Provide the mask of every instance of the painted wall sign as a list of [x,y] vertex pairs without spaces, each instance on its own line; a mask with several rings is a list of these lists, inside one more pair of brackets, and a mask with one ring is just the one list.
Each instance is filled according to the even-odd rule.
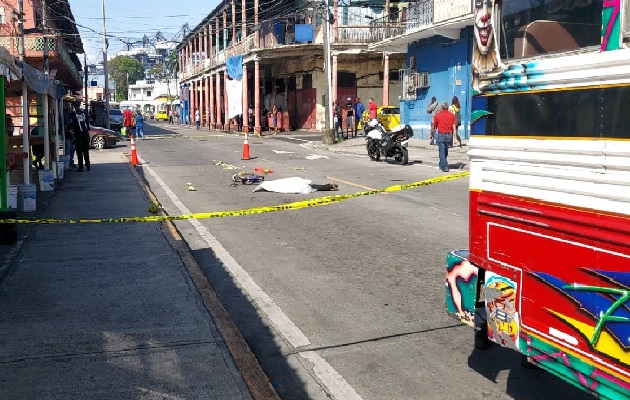
[[469,14],[472,12],[472,4],[471,0],[434,0],[434,24],[449,20]]

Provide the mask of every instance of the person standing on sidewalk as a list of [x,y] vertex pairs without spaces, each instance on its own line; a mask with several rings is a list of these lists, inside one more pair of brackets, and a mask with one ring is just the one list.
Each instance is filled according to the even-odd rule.
[[78,164],[77,172],[83,172],[84,160],[87,171],[90,171],[89,144],[90,146],[89,129],[89,121],[86,112],[81,109],[81,103],[77,101],[74,105],[75,108],[72,114],[72,123],[74,134],[74,143],[77,154]]
[[373,98],[369,98],[368,104],[369,112],[369,116],[370,120],[372,119],[376,119],[377,117],[377,106]]
[[169,109],[168,116],[168,122],[169,124],[173,124],[173,119],[174,115],[173,114],[173,110],[171,109]]
[[338,134],[340,131],[340,139],[344,139],[342,124],[342,109],[337,100],[334,103],[334,122],[335,136],[338,141],[339,139]]
[[456,123],[456,129],[454,133],[454,137],[452,138],[450,143],[450,147],[453,147],[453,140],[456,138],[459,144],[459,147],[461,147],[461,140],[458,134],[458,130],[461,125],[461,106],[457,96],[454,96],[451,103],[449,110],[455,117]]
[[200,123],[201,119],[199,110],[197,109],[195,109],[194,117],[195,121],[195,125],[197,130],[200,130]]
[[[441,107],[442,110],[435,116],[434,123],[438,131],[437,135],[436,143],[438,147],[439,155],[439,168],[444,172],[449,172],[449,165],[447,160],[449,144],[453,141],[453,135],[456,131],[456,124],[455,115],[450,112],[448,102],[444,101]],[[431,132],[431,139],[434,139],[434,132]]]
[[354,109],[352,101],[348,96],[346,106],[346,124],[347,138],[351,137],[356,138],[356,127],[354,119]]
[[359,97],[356,98],[355,109],[355,132],[357,132],[359,123],[363,124],[364,123],[363,118],[363,114],[365,111],[365,107],[363,103],[361,101]]
[[270,113],[272,117],[273,126],[274,132],[274,136],[278,134],[279,129],[278,124],[278,110],[275,104],[274,104]]
[[131,129],[133,125],[133,114],[129,108],[126,108],[123,112],[123,127],[125,131],[126,132],[122,135],[125,136],[131,137],[132,133]]
[[[435,127],[434,120],[436,115],[441,111],[441,107],[439,103],[437,102],[436,97],[432,97],[431,102],[427,108],[427,112],[430,116],[431,122],[431,136],[433,139],[433,135],[435,132]],[[432,139],[429,145],[435,145],[435,141]]]
[[74,140],[74,134],[73,119],[72,117],[73,113],[71,103],[64,101],[63,117],[63,121],[65,132],[65,144],[66,154],[69,158],[69,165],[72,169],[76,167],[74,160],[75,153]]
[[143,129],[143,123],[144,119],[139,109],[135,117],[135,123],[136,137],[141,138],[145,137],[144,136]]

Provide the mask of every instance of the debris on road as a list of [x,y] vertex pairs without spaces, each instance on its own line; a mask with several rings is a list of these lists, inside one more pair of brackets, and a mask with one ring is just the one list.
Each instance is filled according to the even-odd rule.
[[197,189],[191,184],[193,183],[187,182],[188,187],[188,191],[197,191]]

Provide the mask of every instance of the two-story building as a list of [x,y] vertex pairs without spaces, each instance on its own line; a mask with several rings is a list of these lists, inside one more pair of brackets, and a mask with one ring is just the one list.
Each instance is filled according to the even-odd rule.
[[[393,22],[386,19],[373,21],[372,26],[373,30],[384,30],[383,39],[370,45],[370,49],[386,52],[401,52],[405,54],[405,65],[400,77],[401,85],[401,122],[413,126],[415,137],[427,139],[430,135],[431,116],[426,112],[431,99],[435,96],[439,103],[446,101],[451,105],[453,97],[457,96],[461,105],[462,125],[459,130],[460,137],[467,138],[469,134],[469,126],[472,80],[473,25],[475,22],[473,4],[473,0],[418,0],[409,3],[401,21]],[[482,7],[485,3],[477,1],[475,5]]]
[[[243,0],[238,10],[235,1],[224,0],[201,21],[177,47],[181,80],[181,117],[184,123],[194,121],[194,110],[199,109],[202,115],[202,124],[214,128],[226,128],[230,118],[251,108],[255,113],[254,124],[258,132],[264,124],[264,110],[270,110],[274,104],[282,112],[281,125],[283,130],[296,129],[320,130],[325,126],[328,97],[327,71],[325,71],[326,41],[330,43],[331,101],[337,101],[344,107],[349,97],[354,101],[358,96],[367,105],[368,98],[372,97],[378,105],[398,104],[400,91],[399,70],[404,68],[404,54],[369,48],[371,43],[382,39],[383,30],[375,30],[369,25],[371,21],[390,14],[388,10],[399,10],[397,2],[358,2],[346,0],[333,0],[329,9],[320,3],[297,0]],[[244,117],[244,129],[252,130]],[[330,28],[329,35],[324,34],[328,23]],[[394,19],[400,18],[400,13],[396,11]]]
[[123,103],[132,105],[133,108],[142,110],[142,112],[155,112],[161,109],[165,109],[166,104],[168,104],[174,99],[178,92],[178,87],[174,81],[168,80],[140,80],[135,82],[135,84],[130,84],[128,90],[128,100],[120,103],[123,108]]

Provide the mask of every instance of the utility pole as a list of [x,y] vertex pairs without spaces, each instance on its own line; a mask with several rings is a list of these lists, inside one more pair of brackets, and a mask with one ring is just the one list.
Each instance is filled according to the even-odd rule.
[[325,126],[322,132],[322,143],[329,145],[334,144],[334,132],[332,110],[332,81],[330,63],[331,58],[330,37],[330,26],[331,22],[330,17],[331,16],[328,4],[328,0],[322,0],[323,11],[324,15],[322,20],[325,25],[324,32],[324,70],[326,74],[327,82],[327,93],[325,107],[326,116],[325,119]]
[[[50,170],[50,138],[49,115],[49,98],[48,94],[42,94],[43,122],[44,151],[45,159],[44,170]],[[47,20],[48,16],[46,0],[42,0],[42,25],[43,47],[43,71],[46,76],[50,75],[49,64],[48,37],[47,38],[48,29]]]
[[109,79],[108,70],[107,47],[106,31],[105,16],[105,0],[102,0],[102,20],[103,42],[103,57],[104,75],[105,107],[105,127],[110,130],[109,107]]
[[[24,182],[25,185],[29,185],[31,180],[31,167],[29,135],[29,124],[28,101],[28,88],[25,80],[23,78],[22,83],[22,103],[23,135],[23,150],[28,156],[23,158]],[[25,63],[24,25],[23,0],[17,0],[18,26],[18,48],[19,58],[22,63]]]

